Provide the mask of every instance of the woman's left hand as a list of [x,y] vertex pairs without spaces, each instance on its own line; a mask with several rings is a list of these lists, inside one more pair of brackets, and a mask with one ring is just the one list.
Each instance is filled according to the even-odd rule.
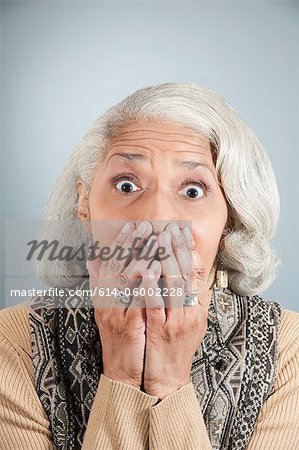
[[[160,261],[154,261],[150,269],[146,270],[141,284],[145,289],[146,315],[146,346],[143,387],[146,393],[156,396],[162,399],[182,386],[190,382],[190,371],[194,355],[206,333],[209,305],[207,275],[200,256],[195,246],[190,229],[185,227],[182,234],[177,224],[173,224],[159,235],[159,245],[166,248],[166,253],[169,257]],[[184,306],[183,304],[186,293],[196,292],[198,290],[198,303],[193,306]],[[168,295],[165,300],[165,304],[162,296],[156,293],[161,272]],[[149,296],[149,288],[153,288],[154,294]],[[170,295],[173,291],[176,295]]]

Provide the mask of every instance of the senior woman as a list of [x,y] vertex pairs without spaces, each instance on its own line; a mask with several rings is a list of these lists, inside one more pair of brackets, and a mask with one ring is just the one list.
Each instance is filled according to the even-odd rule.
[[[91,246],[88,258],[39,262],[39,275],[50,286],[63,287],[60,293],[31,298],[25,303],[3,310],[0,315],[0,440],[2,449],[177,449],[299,449],[298,427],[299,419],[299,315],[259,296],[274,280],[278,272],[279,260],[270,245],[279,217],[279,194],[270,161],[253,132],[220,96],[208,89],[189,83],[165,83],[140,89],[109,110],[98,119],[71,156],[60,176],[48,204],[44,218],[60,226],[60,240],[77,250],[82,242]],[[95,251],[95,243],[115,249],[131,250],[130,258],[101,257]],[[132,250],[132,245],[137,239],[143,245]],[[149,249],[151,257],[145,259],[144,252]]]

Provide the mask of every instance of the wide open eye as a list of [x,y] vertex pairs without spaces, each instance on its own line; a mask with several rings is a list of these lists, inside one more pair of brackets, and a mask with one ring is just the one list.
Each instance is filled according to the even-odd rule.
[[209,188],[208,187],[205,183],[196,181],[186,181],[184,184],[185,186],[179,193],[186,196],[187,197],[194,200],[199,199],[202,197]]
[[120,190],[123,193],[127,193],[134,192],[138,190],[137,186],[132,181],[128,180],[124,180],[120,181],[115,185],[116,189]]

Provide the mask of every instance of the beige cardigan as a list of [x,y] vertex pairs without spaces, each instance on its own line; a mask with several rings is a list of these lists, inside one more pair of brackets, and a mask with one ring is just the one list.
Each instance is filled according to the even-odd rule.
[[[120,382],[113,381],[101,374],[99,385],[90,414],[82,449],[87,450],[99,449],[108,450],[170,449],[181,450],[212,450],[199,404],[191,381],[156,404],[158,399]],[[51,437],[49,420],[35,390],[31,354],[31,340],[28,317],[28,306],[26,302],[17,306],[0,310],[0,450],[39,450],[54,449]],[[279,338],[279,357],[278,376],[274,392],[264,404],[256,422],[247,450],[295,450],[299,448],[299,314],[283,308],[281,327]]]

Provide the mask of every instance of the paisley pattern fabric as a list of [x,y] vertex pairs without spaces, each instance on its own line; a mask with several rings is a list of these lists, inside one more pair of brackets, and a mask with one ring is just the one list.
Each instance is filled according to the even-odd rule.
[[[218,289],[214,283],[209,310],[208,327],[205,337],[194,356],[190,375],[202,412],[213,450],[245,450],[250,439],[257,416],[263,404],[273,391],[277,374],[278,356],[278,337],[281,315],[281,307],[279,303],[264,300],[259,296],[239,296],[229,289]],[[31,331],[33,364],[36,390],[50,421],[53,441],[57,449],[64,450],[81,449],[93,400],[95,396],[102,368],[100,335],[93,316],[94,311],[89,291],[89,280],[86,279],[75,287],[63,289],[64,295],[52,295],[30,298],[29,321]],[[77,289],[76,295],[70,295],[70,289]]]

